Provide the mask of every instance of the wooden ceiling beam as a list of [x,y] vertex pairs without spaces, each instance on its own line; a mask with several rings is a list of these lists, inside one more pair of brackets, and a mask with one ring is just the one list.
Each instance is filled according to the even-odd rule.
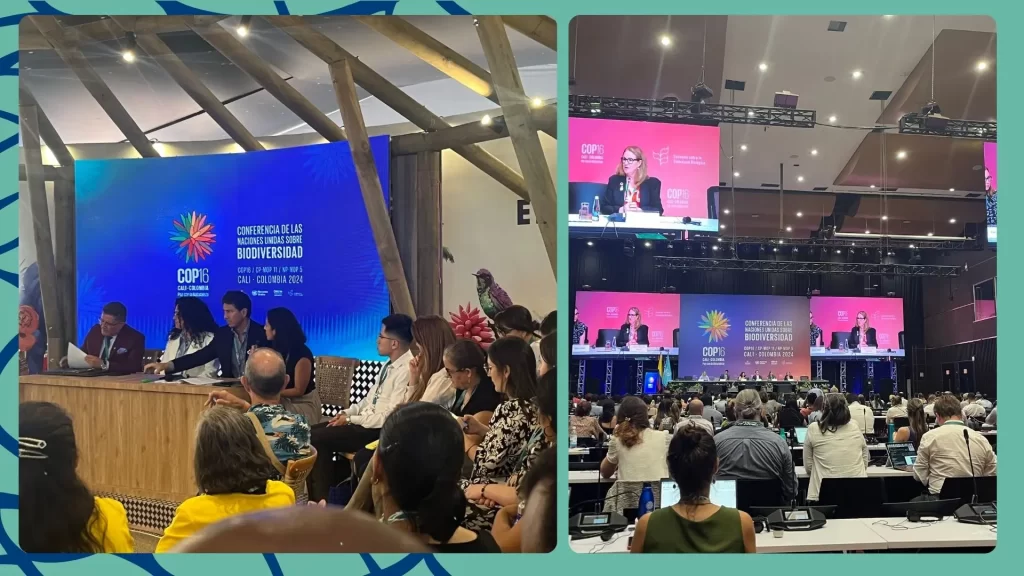
[[353,16],[351,17],[387,38],[456,81],[497,104],[498,101],[489,72],[426,33],[404,19],[396,16]]
[[510,137],[524,177],[528,183],[529,201],[533,208],[553,273],[557,273],[557,205],[555,184],[531,113],[530,100],[524,90],[513,51],[502,20],[500,16],[480,16],[478,20],[477,30],[494,80]]
[[[60,34],[62,44],[70,48],[78,48],[91,43],[115,41],[125,38],[124,30],[119,26],[113,24],[110,18],[104,19],[77,26],[62,28]],[[145,33],[152,33],[156,34],[189,31],[186,21],[190,20],[208,24],[227,18],[227,16],[140,16],[131,18],[135,21],[133,30],[138,34]],[[32,26],[23,22],[19,36],[19,50],[51,50],[52,46],[40,32]]]
[[[181,60],[154,32],[143,32],[136,35],[137,46],[143,50],[159,64],[175,81],[244,151],[261,151],[265,148],[253,135],[202,82],[196,74],[184,64]],[[126,18],[114,16],[112,19],[125,30],[131,30],[134,23]]]
[[357,176],[393,305],[396,312],[416,317],[415,308],[407,278],[404,271],[388,208],[385,202],[379,175],[372,152],[349,61],[343,60],[330,64],[330,73],[343,121],[351,138],[349,142]]
[[[433,132],[423,132],[394,136],[391,141],[391,150],[393,155],[404,155],[430,151],[440,151],[457,147],[505,138],[509,136],[504,116],[499,116],[491,119],[491,123],[486,125],[477,120]],[[553,104],[532,110],[533,121],[536,126],[554,126],[557,122],[557,108]]]
[[[341,47],[329,37],[309,27],[301,17],[291,16],[265,17],[270,23],[280,28],[322,60],[329,65],[344,60],[348,61],[356,84],[423,130],[436,131],[452,127],[450,125]],[[455,152],[525,200],[529,198],[525,180],[511,168],[475,144],[452,148]]]
[[343,141],[347,139],[345,131],[298,91],[278,75],[270,66],[224,28],[216,23],[204,26],[188,22],[191,29],[205,40],[215,49],[237,66],[328,141]]
[[552,18],[545,16],[502,16],[501,18],[505,24],[522,34],[545,46],[554,51],[557,51],[557,24]]
[[53,16],[28,16],[27,20],[31,21],[78,78],[122,133],[139,153],[143,157],[160,157],[144,132],[135,122],[107,85],[90,65],[80,49],[66,47],[63,43],[62,27]]
[[19,86],[20,104],[35,107],[37,111],[40,136],[48,148],[62,167],[74,168],[74,159],[66,145],[23,81]]

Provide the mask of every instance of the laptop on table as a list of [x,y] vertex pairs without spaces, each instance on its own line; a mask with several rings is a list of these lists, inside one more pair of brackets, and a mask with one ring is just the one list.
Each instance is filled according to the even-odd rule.
[[893,469],[904,471],[912,471],[917,457],[916,450],[911,442],[904,442],[902,443],[886,443],[886,451],[888,456],[889,464]]
[[[736,508],[737,502],[736,483],[736,479],[718,479],[711,484],[711,488],[709,496],[712,504],[730,508]],[[661,502],[658,503],[660,508],[671,506],[679,502],[680,496],[680,492],[675,481],[670,478],[661,480]]]

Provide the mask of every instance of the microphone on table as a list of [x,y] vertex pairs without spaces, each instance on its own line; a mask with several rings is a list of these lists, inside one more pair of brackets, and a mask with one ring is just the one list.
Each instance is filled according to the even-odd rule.
[[968,430],[964,428],[963,433],[968,452],[968,456],[970,463],[973,487],[973,495],[969,504],[964,504],[955,511],[954,516],[960,523],[977,524],[981,524],[989,526],[993,525],[996,521],[996,509],[994,503],[978,504],[979,492],[970,449],[970,438]]
[[968,430],[965,427],[963,434],[967,448],[972,477],[973,487],[973,494],[971,502],[972,505],[977,504],[978,496],[978,487],[973,465],[973,460],[971,456],[969,436]]

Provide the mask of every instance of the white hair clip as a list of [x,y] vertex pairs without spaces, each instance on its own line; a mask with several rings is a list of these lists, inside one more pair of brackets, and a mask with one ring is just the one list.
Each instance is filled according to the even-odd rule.
[[27,437],[19,437],[19,458],[38,459],[47,459],[48,457],[43,451],[47,445],[46,441]]

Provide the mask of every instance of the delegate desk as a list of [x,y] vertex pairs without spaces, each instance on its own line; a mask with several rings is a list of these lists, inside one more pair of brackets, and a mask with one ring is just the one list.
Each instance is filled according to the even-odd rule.
[[[908,477],[913,478],[913,473],[909,471],[896,470],[892,468],[879,466],[869,466],[867,469],[867,477],[872,478],[878,477],[887,478]],[[594,484],[599,481],[599,470],[571,470],[568,472],[570,485],[577,484]],[[795,471],[798,479],[808,479],[809,475],[804,466],[796,466]],[[615,481],[614,477],[609,479],[600,479],[602,483],[612,484]]]
[[[43,401],[58,404],[66,410],[73,420],[80,458],[77,471],[92,492],[118,497],[122,502],[131,501],[161,509],[160,517],[197,492],[193,471],[195,429],[209,393],[218,388],[180,383],[143,383],[143,379],[152,379],[153,375],[136,374],[124,376],[81,377],[46,375],[25,375],[20,377],[20,402]],[[132,517],[135,506],[127,506],[132,524],[163,528]],[[237,385],[227,389],[247,400],[247,394]]]

